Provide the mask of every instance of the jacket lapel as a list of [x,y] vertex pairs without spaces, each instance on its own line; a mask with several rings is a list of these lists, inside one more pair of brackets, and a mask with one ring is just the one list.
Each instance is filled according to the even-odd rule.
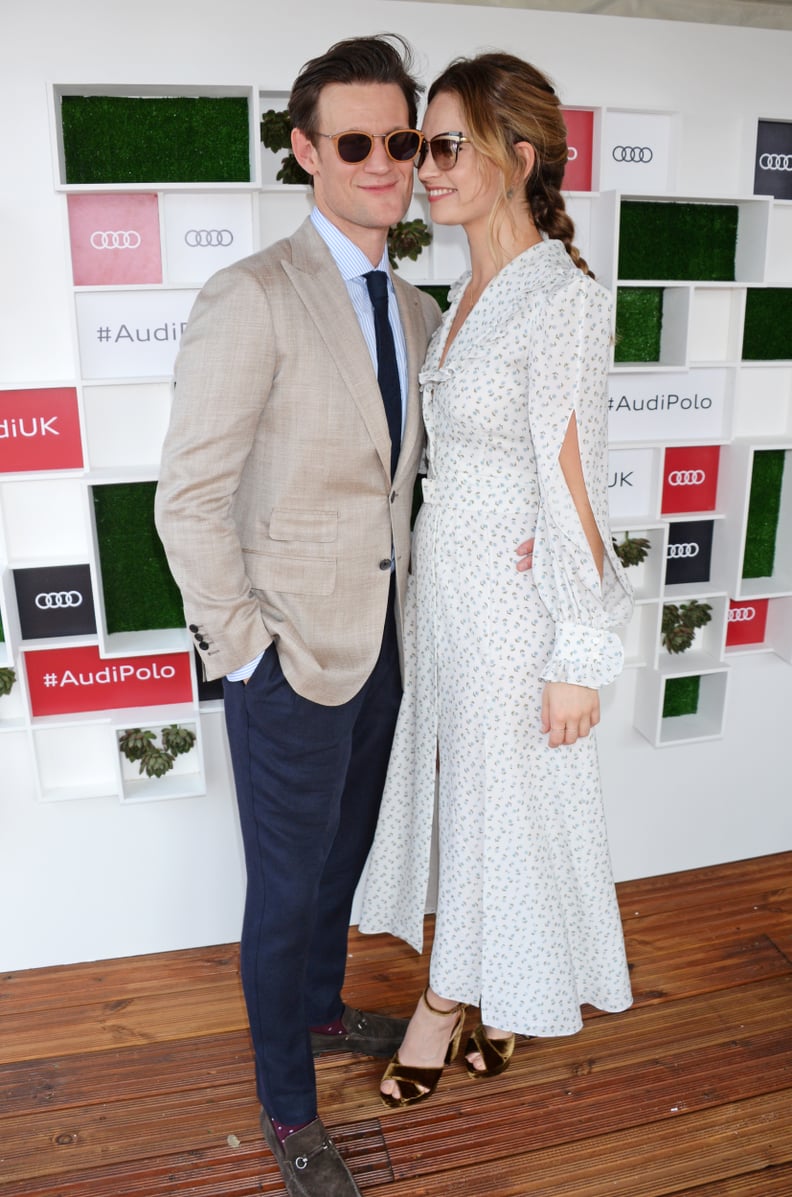
[[386,471],[390,473],[390,440],[384,407],[370,357],[345,285],[326,246],[310,222],[306,221],[292,238],[293,256],[291,262],[285,260],[282,265],[297,294],[305,306],[325,344],[329,358],[333,361],[361,415]]

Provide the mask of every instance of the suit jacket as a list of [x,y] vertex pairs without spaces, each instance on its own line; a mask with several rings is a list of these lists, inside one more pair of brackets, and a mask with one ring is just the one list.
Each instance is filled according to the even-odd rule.
[[354,696],[373,669],[381,644],[389,586],[391,547],[395,555],[398,602],[402,610],[409,556],[412,489],[424,440],[416,377],[440,313],[433,299],[395,277],[394,281],[407,347],[409,382],[406,423],[396,475],[390,479],[390,445],[385,411],[371,359],[341,275],[321,237],[308,219],[294,235],[214,275],[199,294],[181,341],[170,425],[165,441],[156,504],[156,522],[208,680],[245,665],[275,641],[284,673],[294,690],[316,702],[335,706]]

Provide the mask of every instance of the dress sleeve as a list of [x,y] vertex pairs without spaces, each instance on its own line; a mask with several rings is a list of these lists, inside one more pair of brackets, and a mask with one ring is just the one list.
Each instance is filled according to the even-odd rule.
[[[608,520],[607,479],[607,383],[613,315],[611,295],[579,271],[579,277],[548,295],[535,309],[528,372],[529,419],[539,482],[540,501],[533,556],[533,578],[541,598],[556,623],[554,648],[541,676],[546,681],[561,681],[597,688],[615,679],[623,665],[623,647],[613,628],[628,621],[632,611],[632,590],[613,547]],[[598,571],[559,462],[559,455],[573,412],[576,418],[582,469],[588,495],[604,548],[603,579]]]

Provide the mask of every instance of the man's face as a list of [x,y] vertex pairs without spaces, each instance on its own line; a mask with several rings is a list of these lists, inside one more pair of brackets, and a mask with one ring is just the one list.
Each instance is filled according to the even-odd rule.
[[408,102],[397,84],[332,84],[325,85],[320,95],[317,110],[317,129],[323,135],[359,130],[376,136],[370,156],[363,163],[349,164],[340,159],[333,142],[326,137],[317,137],[314,147],[299,129],[293,133],[293,146],[299,162],[313,177],[315,202],[322,213],[375,261],[379,260],[388,228],[403,218],[412,196],[414,169],[412,161],[395,162],[387,155],[382,136],[408,126]]

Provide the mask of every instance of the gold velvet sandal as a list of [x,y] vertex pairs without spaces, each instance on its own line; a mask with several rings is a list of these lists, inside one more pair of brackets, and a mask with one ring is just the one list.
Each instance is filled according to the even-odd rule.
[[446,1011],[437,1010],[429,1002],[427,996],[428,987],[423,991],[422,998],[423,1004],[432,1014],[445,1017],[457,1015],[443,1065],[439,1067],[423,1067],[404,1065],[399,1061],[398,1052],[394,1055],[381,1080],[394,1080],[399,1086],[399,1096],[380,1092],[380,1098],[385,1105],[391,1108],[404,1107],[415,1104],[430,1097],[434,1093],[445,1066],[451,1063],[458,1054],[467,1006],[461,1002]]
[[473,1078],[495,1077],[505,1071],[509,1064],[515,1047],[515,1034],[502,1038],[492,1039],[487,1036],[483,1024],[478,1024],[468,1041],[465,1051],[465,1057],[475,1052],[480,1053],[484,1063],[484,1068],[478,1070],[466,1057],[465,1062],[468,1075]]

